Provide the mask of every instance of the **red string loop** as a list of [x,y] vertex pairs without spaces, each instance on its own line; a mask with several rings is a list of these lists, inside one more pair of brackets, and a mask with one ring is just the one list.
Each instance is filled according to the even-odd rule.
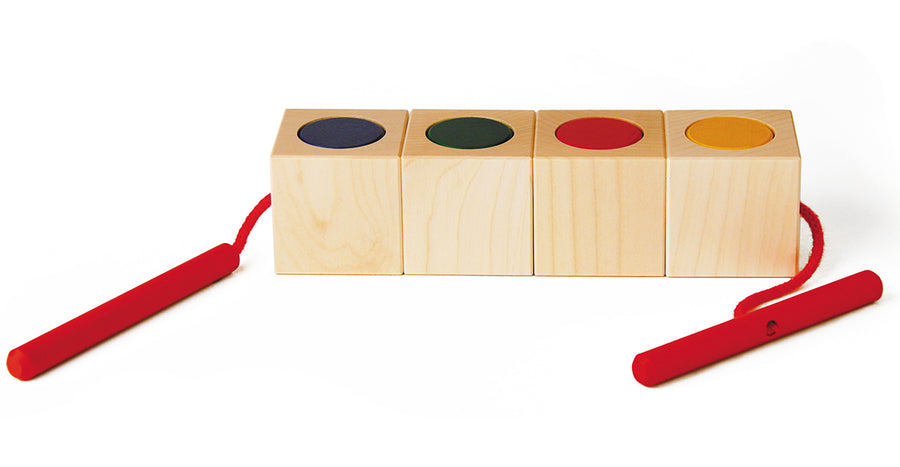
[[802,286],[813,274],[820,264],[824,250],[824,236],[822,227],[819,219],[815,212],[801,202],[800,207],[800,215],[808,225],[812,234],[812,250],[806,264],[802,270],[792,278],[786,282],[748,296],[737,305],[734,311],[734,317],[736,318],[745,314],[765,303],[784,296]]

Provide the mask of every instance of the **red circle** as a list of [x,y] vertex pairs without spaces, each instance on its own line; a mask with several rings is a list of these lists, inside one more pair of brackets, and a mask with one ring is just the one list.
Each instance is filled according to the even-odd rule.
[[605,150],[621,148],[634,144],[643,138],[643,131],[637,125],[620,119],[604,117],[590,117],[567,121],[557,128],[555,135],[559,141],[571,146],[584,149],[598,149]]

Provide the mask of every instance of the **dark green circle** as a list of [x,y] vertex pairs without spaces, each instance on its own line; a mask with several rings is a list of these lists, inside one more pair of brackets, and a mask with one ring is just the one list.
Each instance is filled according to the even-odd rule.
[[499,145],[511,139],[514,134],[513,129],[506,124],[496,120],[480,117],[461,117],[441,121],[430,126],[426,131],[426,137],[433,142],[442,146],[459,149],[478,149],[487,148]]

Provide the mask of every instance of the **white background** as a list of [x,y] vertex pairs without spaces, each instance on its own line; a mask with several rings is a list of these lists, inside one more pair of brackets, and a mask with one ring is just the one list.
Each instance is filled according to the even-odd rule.
[[[3,353],[218,243],[231,241],[246,213],[269,189],[267,158],[284,108],[680,109],[685,108],[792,108],[803,158],[802,199],[821,215],[826,234],[826,259],[807,289],[864,269],[876,270],[885,281],[885,297],[877,304],[651,390],[633,381],[630,365],[635,354],[727,319],[736,301],[779,280],[761,279],[390,277],[279,277],[273,273],[271,217],[267,213],[251,237],[237,273],[30,383],[0,375],[0,465],[580,466],[603,465],[897,465],[900,410],[897,363],[900,347],[896,286],[898,278],[898,81],[896,16],[878,8],[887,2],[694,1],[591,3],[560,1],[498,5],[480,1],[394,3],[390,2],[4,2],[0,12],[0,346]],[[804,227],[800,255],[809,254],[809,236]]]

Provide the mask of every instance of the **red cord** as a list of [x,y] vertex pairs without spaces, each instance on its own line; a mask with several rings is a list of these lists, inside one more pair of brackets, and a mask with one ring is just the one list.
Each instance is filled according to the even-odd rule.
[[734,318],[739,317],[751,311],[764,303],[784,296],[802,286],[813,274],[820,264],[824,249],[824,234],[819,218],[809,207],[801,202],[800,207],[800,215],[807,222],[812,234],[812,250],[805,266],[798,274],[788,281],[770,288],[748,296],[737,305],[734,311]]
[[262,198],[249,214],[242,225],[233,244],[234,249],[240,254],[245,246],[249,235],[259,218],[271,205],[271,194],[267,194],[264,198]]

